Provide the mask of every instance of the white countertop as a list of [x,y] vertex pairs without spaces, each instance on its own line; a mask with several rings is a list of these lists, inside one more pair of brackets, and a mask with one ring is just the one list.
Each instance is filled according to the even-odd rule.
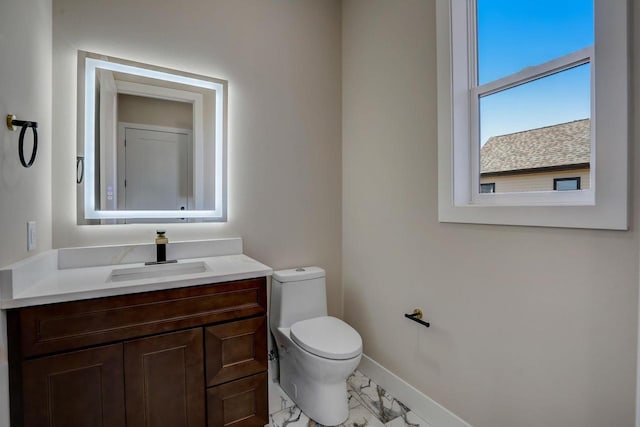
[[[241,253],[241,243],[232,238],[213,241],[199,241],[191,245],[187,242],[181,242],[182,248],[176,244],[174,254],[210,255],[184,259],[176,256],[178,263],[203,262],[206,266],[206,271],[194,273],[173,273],[159,277],[143,278],[133,280],[111,281],[111,275],[114,270],[144,266],[144,262],[133,262],[123,263],[131,253],[147,253],[152,245],[115,246],[64,250],[53,250],[19,262],[0,271],[0,309],[5,309],[127,294],[240,280],[268,276],[272,274],[271,268]],[[117,254],[127,254],[127,256],[112,256],[105,262],[105,252]],[[205,247],[195,252],[193,247]],[[70,263],[70,256],[74,259],[74,263]]]

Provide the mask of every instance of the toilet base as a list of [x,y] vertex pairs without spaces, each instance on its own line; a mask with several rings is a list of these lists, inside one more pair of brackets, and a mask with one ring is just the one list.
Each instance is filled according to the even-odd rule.
[[288,363],[281,361],[280,368],[280,384],[282,388],[304,413],[314,421],[320,424],[328,426],[333,426],[341,424],[348,418],[349,412],[346,379],[331,383],[320,383],[316,381],[308,376],[295,371],[295,367]]
[[344,422],[349,417],[349,406],[347,388],[347,379],[355,370],[358,366],[362,356],[361,351],[357,356],[347,359],[333,359],[318,356],[304,349],[291,339],[290,328],[276,328],[272,329],[278,348],[278,355],[280,378],[280,386],[306,415],[317,423],[328,426],[335,426]]

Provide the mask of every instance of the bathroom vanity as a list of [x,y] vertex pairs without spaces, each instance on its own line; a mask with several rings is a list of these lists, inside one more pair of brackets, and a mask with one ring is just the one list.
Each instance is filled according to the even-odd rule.
[[[3,306],[17,305],[6,310],[12,426],[93,426],[262,426],[268,423],[267,368],[266,276],[272,274],[269,268],[241,254],[199,258],[197,262],[205,266],[205,271],[168,270],[159,277],[148,277],[154,270],[132,264],[125,266],[98,266],[55,271],[52,276],[81,276],[90,281],[109,272],[104,286],[88,287],[82,292],[42,295],[42,301],[63,299],[40,305],[33,289],[27,298],[2,299]],[[113,280],[125,268],[129,277]],[[194,264],[193,260],[177,264]]]

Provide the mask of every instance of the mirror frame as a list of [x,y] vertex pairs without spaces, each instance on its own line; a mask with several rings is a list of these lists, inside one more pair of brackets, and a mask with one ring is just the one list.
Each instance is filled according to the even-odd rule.
[[[84,157],[83,204],[77,203],[84,208],[84,219],[93,220],[137,219],[168,219],[185,218],[222,222],[227,221],[227,100],[228,81],[166,68],[106,56],[84,51],[78,51],[78,137],[85,154],[78,153],[79,157]],[[96,208],[95,167],[95,84],[97,68],[213,90],[215,94],[215,131],[214,144],[215,162],[214,177],[215,181],[213,198],[214,202],[214,210],[101,210]],[[195,170],[203,171],[205,166],[203,158],[194,151]],[[196,123],[203,124],[202,115],[198,119],[197,112],[194,116],[194,134],[196,130]]]

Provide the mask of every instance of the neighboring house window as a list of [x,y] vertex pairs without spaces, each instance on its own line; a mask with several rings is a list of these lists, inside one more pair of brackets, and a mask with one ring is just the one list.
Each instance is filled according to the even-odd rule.
[[[587,0],[560,2],[552,0],[443,0],[437,2],[439,111],[438,118],[439,157],[439,217],[440,221],[573,227],[627,229],[628,64],[627,1]],[[582,179],[573,191],[564,192],[548,189],[550,174],[572,171]],[[488,194],[486,184],[499,182],[499,191]],[[561,181],[560,189],[570,185],[568,181]]]
[[577,190],[581,190],[581,177],[572,177],[570,178],[555,178],[553,182],[553,189],[557,191]]
[[480,186],[480,193],[495,193],[495,183],[481,183]]

